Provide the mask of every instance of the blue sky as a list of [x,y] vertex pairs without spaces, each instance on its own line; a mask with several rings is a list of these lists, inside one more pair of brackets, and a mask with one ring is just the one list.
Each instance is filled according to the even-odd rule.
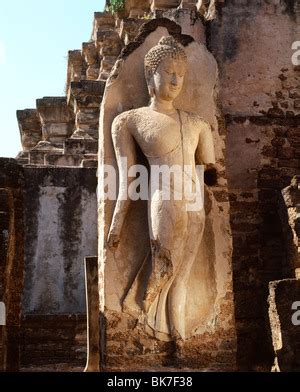
[[37,0],[15,1],[7,1],[0,0],[0,113],[0,157],[15,157],[21,149],[18,126],[15,113],[17,109],[34,108],[36,99],[45,96],[60,96],[64,95],[67,65],[67,51],[73,49],[81,49],[81,43],[89,40],[92,32],[93,13],[104,9],[104,0],[57,0],[45,1]]

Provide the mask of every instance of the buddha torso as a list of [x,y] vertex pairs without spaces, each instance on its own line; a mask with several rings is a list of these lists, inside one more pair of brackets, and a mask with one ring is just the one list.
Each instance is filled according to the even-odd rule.
[[171,165],[195,165],[195,152],[198,144],[200,131],[199,127],[193,126],[191,122],[187,122],[185,117],[186,113],[177,111],[171,115],[158,112],[148,107],[144,107],[130,111],[128,125],[128,130],[132,135],[144,154],[148,158],[149,164],[158,165],[166,164]]

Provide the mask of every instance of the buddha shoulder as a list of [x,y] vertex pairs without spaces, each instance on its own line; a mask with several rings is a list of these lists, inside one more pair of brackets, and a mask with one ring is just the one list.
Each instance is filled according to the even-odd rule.
[[114,130],[127,128],[128,129],[132,129],[136,128],[137,124],[138,124],[144,121],[147,121],[151,115],[151,110],[147,107],[140,107],[142,108],[128,110],[116,116],[113,122],[112,129]]
[[185,117],[186,117],[188,122],[192,125],[198,126],[201,125],[205,127],[211,127],[209,123],[209,122],[199,115],[198,114],[184,111],[185,112],[182,112]]

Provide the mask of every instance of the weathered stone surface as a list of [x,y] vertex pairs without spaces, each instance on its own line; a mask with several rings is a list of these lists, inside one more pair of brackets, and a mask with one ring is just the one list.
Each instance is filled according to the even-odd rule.
[[0,369],[7,371],[18,371],[20,364],[20,340],[21,304],[21,299],[23,288],[24,246],[23,194],[24,180],[22,167],[13,159],[0,158],[0,189],[2,189],[2,200],[4,200],[4,205],[2,205],[2,212],[6,212],[6,221],[0,230],[1,235],[0,240],[1,251],[3,250],[5,253],[0,265],[0,278],[1,294],[0,301],[5,302],[6,312],[6,325],[1,327],[0,336],[3,348],[0,352]]
[[51,166],[70,167],[75,167],[80,166],[80,164],[83,158],[83,156],[79,154],[80,155],[70,154],[45,154],[44,160],[44,164],[47,165]]
[[67,154],[85,154],[92,153],[96,154],[98,151],[98,144],[96,140],[82,139],[69,139],[64,142],[64,153]]
[[164,9],[173,8],[177,8],[180,4],[180,0],[152,0],[151,3],[151,10]]
[[[293,11],[297,2],[290,2],[290,8],[287,12],[287,2],[246,2],[238,1],[227,2],[220,7],[217,3],[217,15],[209,30],[208,43],[220,66],[220,99],[227,122],[226,151],[228,181],[230,191],[236,200],[231,200],[231,218],[233,234],[233,269],[238,341],[238,361],[243,369],[255,368],[264,363],[267,369],[271,368],[272,351],[268,341],[269,330],[265,322],[266,316],[266,306],[253,307],[253,302],[265,304],[267,298],[269,281],[294,276],[290,266],[284,234],[285,228],[280,221],[278,202],[281,197],[281,190],[289,185],[293,176],[299,173],[299,164],[297,152],[299,129],[299,120],[293,103],[297,99],[295,88],[298,84],[298,72],[291,62],[291,43],[297,39],[297,27],[300,16]],[[252,194],[256,200],[245,200],[241,195],[246,192]],[[245,232],[244,228],[250,229],[249,224],[257,228],[252,234]],[[245,315],[252,316],[245,321]]]
[[92,159],[83,159],[81,162],[81,167],[90,168],[96,168],[98,167],[98,163],[97,156],[96,156]]
[[[237,0],[225,3],[217,14],[216,18],[212,23],[209,44],[220,66],[220,97],[225,113],[245,115],[259,115],[267,112],[271,109],[275,113],[268,113],[273,116],[281,116],[288,111],[294,111],[295,115],[300,111],[294,107],[294,100],[291,96],[299,84],[291,59],[292,54],[291,47],[292,43],[298,39],[297,32],[297,24],[299,24],[295,11],[289,12],[288,7],[294,8],[296,2],[278,1],[264,1],[246,2],[242,0]],[[283,108],[279,113],[278,104],[283,101],[288,103],[288,109]]]
[[86,296],[87,320],[87,362],[85,372],[95,372],[100,370],[101,363],[100,362],[100,356],[101,352],[100,345],[101,335],[100,337],[99,322],[99,300],[98,277],[98,257],[85,257],[85,274]]
[[29,164],[35,165],[36,164],[40,165],[44,165],[44,162],[45,152],[33,151],[29,153]]
[[270,282],[269,289],[270,289],[268,301],[269,305],[269,317],[271,328],[274,353],[275,358],[273,371],[300,371],[300,335],[299,333],[300,325],[295,324],[295,320],[299,322],[299,316],[294,315],[299,307],[293,305],[293,303],[299,302],[300,294],[300,280],[292,279],[287,279],[285,280]]
[[70,85],[71,82],[76,81],[84,80],[86,75],[86,67],[82,53],[80,50],[72,50],[68,52],[68,59],[67,74],[66,91],[68,92]]
[[23,110],[17,110],[17,118],[20,132],[22,147],[25,152],[36,146],[38,142],[42,140],[42,128],[40,120],[37,113],[36,109],[27,109]]
[[63,150],[58,148],[55,148],[51,143],[47,142],[39,142],[37,146],[32,150],[29,152],[29,156],[28,163],[31,165],[37,165],[41,166],[46,164],[45,161],[45,155],[49,156],[51,154],[62,157],[63,155]]
[[67,105],[67,97],[45,97],[36,101],[38,114],[40,117],[42,125],[43,141],[49,142],[53,145],[58,147],[62,147],[63,141],[71,135],[74,128],[74,116],[71,110]]
[[97,41],[97,34],[100,30],[103,31],[109,31],[114,29],[115,25],[115,17],[109,12],[95,12],[94,15],[94,21],[93,28],[92,37],[94,41]]
[[[182,34],[188,35],[192,37],[198,43],[206,45],[206,38],[205,29],[203,21],[203,18],[200,18],[199,14],[190,9],[190,7],[185,7],[180,9],[170,9],[162,13],[163,17],[167,18],[174,21],[180,25],[182,30]],[[195,4],[192,6],[195,7]]]
[[130,16],[128,17],[131,18],[136,18],[136,20],[137,20],[143,17],[144,15],[149,13],[150,9],[150,2],[146,0],[129,0],[125,2],[125,12],[124,17]]
[[278,206],[279,184],[277,181],[277,190],[272,188],[258,190],[256,189],[231,189],[231,224],[233,236],[233,281],[235,304],[235,313],[238,337],[238,347],[237,360],[241,369],[250,369],[254,370],[261,369],[269,370],[271,366],[271,348],[269,344],[268,329],[265,320],[268,291],[266,289],[270,280],[279,279],[282,275],[282,260],[284,256],[283,242],[278,213]]
[[29,152],[27,151],[23,151],[19,152],[15,159],[17,160],[19,164],[23,165],[25,164],[29,164]]
[[136,37],[138,30],[143,23],[145,23],[145,20],[141,18],[136,19],[132,18],[123,18],[121,21],[119,29],[119,35],[120,37],[124,42],[126,46],[129,43]]
[[287,257],[285,269],[286,267],[296,277],[300,277],[300,246],[299,242],[300,232],[300,193],[299,176],[295,176],[289,186],[282,190],[282,199],[279,200],[279,205],[282,228],[285,238],[285,244]]
[[98,139],[98,130],[100,106],[105,88],[105,82],[103,81],[85,80],[87,81],[76,82],[72,82],[70,87],[68,101],[72,103],[74,107],[75,119],[75,130],[71,138],[86,139]]
[[98,80],[106,80],[108,77],[123,46],[123,43],[116,30],[100,30],[97,34],[97,40],[96,42],[99,53],[102,59],[101,62],[99,77]]
[[72,168],[26,167],[25,172],[26,184],[25,193],[25,284],[23,298],[23,313],[50,314],[85,313],[84,276],[83,260],[86,256],[97,253],[96,194],[96,169]]
[[196,15],[196,9],[197,9],[196,5],[196,1],[192,0],[181,0],[180,5],[178,7],[179,9],[183,9],[191,11],[191,10],[195,12]]
[[99,75],[100,61],[97,49],[94,42],[88,42],[82,44],[82,50],[84,57],[85,55],[85,60],[87,64],[86,77],[87,80],[97,80]]
[[[9,234],[9,197],[8,190],[4,188],[0,188],[0,301],[3,302],[3,298],[5,287],[5,275],[7,251],[8,246]],[[2,312],[1,316],[0,329],[0,371],[4,371],[4,358],[5,354],[4,352],[5,346],[5,342],[3,341],[4,329],[5,328],[2,324],[5,317]],[[3,304],[0,309],[3,313]]]
[[86,359],[86,316],[82,314],[50,315],[43,315],[29,314],[22,317],[21,356],[21,371],[54,371],[83,371]]

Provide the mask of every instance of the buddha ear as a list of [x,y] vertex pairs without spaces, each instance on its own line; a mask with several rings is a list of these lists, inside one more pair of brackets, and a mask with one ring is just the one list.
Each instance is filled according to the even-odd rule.
[[153,76],[148,83],[148,90],[150,98],[154,97],[155,95],[155,89],[154,87]]
[[153,73],[151,69],[150,68],[146,68],[145,71],[145,75],[148,88],[148,90],[150,97],[153,97],[155,95],[154,82]]

